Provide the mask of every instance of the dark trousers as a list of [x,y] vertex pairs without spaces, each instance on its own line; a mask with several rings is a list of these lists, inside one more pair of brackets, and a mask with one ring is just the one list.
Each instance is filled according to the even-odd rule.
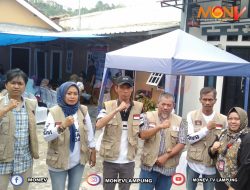
[[[105,160],[103,163],[103,186],[104,190],[114,190],[115,188],[116,183],[109,183],[105,182],[105,179],[108,178],[114,179],[121,178],[133,178],[134,174],[134,171],[135,163],[133,162],[123,164],[107,162]],[[131,184],[129,183],[119,183],[119,190],[129,190]]]
[[[227,186],[225,182],[216,182],[215,185],[215,189],[218,190],[228,190],[229,187]],[[221,177],[217,169],[216,170],[216,177],[217,179],[221,178]]]

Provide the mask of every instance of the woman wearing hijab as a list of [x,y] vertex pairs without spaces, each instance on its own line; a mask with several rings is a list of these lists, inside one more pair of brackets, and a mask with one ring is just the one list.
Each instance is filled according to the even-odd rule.
[[250,135],[248,127],[248,120],[247,113],[241,108],[237,107],[233,107],[229,112],[227,116],[228,126],[216,140],[213,144],[209,149],[209,153],[210,157],[214,159],[216,163],[217,175],[216,182],[215,186],[216,190],[245,190],[250,189]]
[[52,184],[52,190],[64,190],[67,176],[68,176],[68,190],[79,190],[80,185],[84,169],[84,164],[88,161],[91,166],[95,165],[96,158],[95,151],[95,144],[93,130],[89,114],[86,106],[80,105],[79,100],[79,90],[77,86],[74,82],[64,82],[59,88],[57,94],[57,105],[51,108],[45,125],[44,134],[45,141],[48,141],[48,149],[46,162],[48,166]]

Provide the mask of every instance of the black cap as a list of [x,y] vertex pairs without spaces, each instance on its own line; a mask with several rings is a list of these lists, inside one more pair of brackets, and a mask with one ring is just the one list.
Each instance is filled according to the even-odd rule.
[[134,84],[134,83],[132,78],[128,76],[121,76],[116,79],[116,84],[119,85],[127,84],[131,86],[132,88]]

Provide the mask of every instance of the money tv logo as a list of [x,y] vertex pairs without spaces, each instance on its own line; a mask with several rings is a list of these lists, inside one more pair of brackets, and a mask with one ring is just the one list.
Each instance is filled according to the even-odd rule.
[[183,174],[179,173],[175,173],[172,177],[172,183],[175,185],[179,186],[184,184],[185,182],[185,176]]
[[213,19],[224,20],[228,20],[239,21],[240,17],[246,12],[246,6],[244,6],[241,10],[239,6],[232,6],[231,8],[223,6],[217,6],[211,7],[213,6],[209,6],[206,8],[200,6],[197,16],[197,19],[201,20],[206,19]]

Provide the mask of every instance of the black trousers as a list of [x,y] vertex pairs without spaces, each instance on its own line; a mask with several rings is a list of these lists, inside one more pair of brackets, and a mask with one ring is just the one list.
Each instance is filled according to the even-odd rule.
[[[228,190],[229,187],[227,186],[225,182],[216,182],[215,185],[215,189],[218,190]],[[221,177],[217,169],[216,170],[216,177],[217,179],[221,178]]]

